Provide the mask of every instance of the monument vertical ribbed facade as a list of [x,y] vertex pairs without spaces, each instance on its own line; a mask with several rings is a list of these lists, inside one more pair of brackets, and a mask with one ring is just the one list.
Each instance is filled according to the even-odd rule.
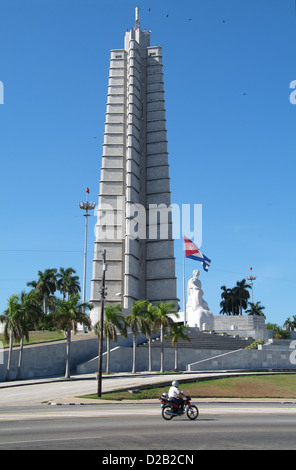
[[102,251],[106,249],[107,272],[106,270],[107,303],[121,303],[123,308],[129,310],[135,300],[147,299],[153,303],[159,301],[175,301],[177,305],[174,248],[172,233],[171,214],[169,210],[171,202],[167,141],[162,58],[162,49],[158,46],[150,47],[150,33],[140,28],[138,8],[136,10],[136,26],[125,34],[124,49],[111,50],[103,150],[93,266],[93,275],[91,283],[91,302],[95,306],[91,312],[92,322],[98,321],[100,313],[100,289],[102,277]]

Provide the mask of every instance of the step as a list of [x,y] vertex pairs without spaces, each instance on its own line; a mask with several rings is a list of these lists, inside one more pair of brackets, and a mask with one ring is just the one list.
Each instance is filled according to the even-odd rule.
[[[240,337],[229,336],[216,333],[198,332],[191,332],[187,335],[190,338],[190,342],[183,340],[179,340],[177,344],[178,348],[205,349],[216,349],[235,350],[244,348],[249,345],[254,341],[252,338],[245,339]],[[159,337],[151,342],[152,348],[157,348],[161,346],[161,343]],[[171,339],[166,339],[164,342],[164,348],[173,348]],[[140,347],[148,347],[148,342],[144,342]]]

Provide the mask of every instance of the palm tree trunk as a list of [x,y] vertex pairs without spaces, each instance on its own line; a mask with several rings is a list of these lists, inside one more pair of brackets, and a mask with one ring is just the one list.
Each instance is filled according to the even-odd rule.
[[71,331],[70,327],[67,331],[67,336],[66,353],[66,363],[65,378],[70,378],[70,355],[71,337]]
[[136,335],[133,335],[133,358],[132,373],[136,373],[136,351],[137,343],[137,339]]
[[148,358],[149,362],[148,369],[150,371],[152,371],[152,353],[151,340],[152,342],[151,338],[151,334],[148,339]]
[[175,350],[175,370],[178,370],[178,346],[176,343]]
[[21,337],[20,346],[19,357],[18,364],[17,379],[20,379],[21,377],[22,362],[23,354],[24,336]]
[[110,372],[110,339],[107,333],[106,343],[107,345],[107,350],[106,367],[106,373],[109,374]]
[[163,325],[161,325],[160,332],[161,347],[161,351],[160,372],[163,373],[164,371],[164,329]]
[[45,293],[43,299],[43,306],[44,314],[47,315],[48,311],[48,295],[49,294]]
[[11,360],[12,356],[13,340],[13,335],[12,331],[10,331],[9,340],[9,350],[8,357],[7,368],[6,377],[6,381],[9,381],[10,379]]

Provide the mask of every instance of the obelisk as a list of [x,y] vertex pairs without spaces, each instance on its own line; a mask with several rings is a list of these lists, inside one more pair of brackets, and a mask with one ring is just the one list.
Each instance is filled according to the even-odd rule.
[[139,10],[137,7],[135,27],[125,33],[124,48],[111,50],[101,173],[93,266],[93,277],[91,283],[91,303],[95,306],[91,311],[92,323],[98,321],[100,313],[100,291],[102,276],[102,252],[106,250],[107,270],[105,274],[107,290],[106,304],[116,304],[121,303],[124,310],[129,311],[135,300],[147,299],[153,303],[160,301],[174,301],[177,306],[174,248],[170,210],[167,211],[168,218],[162,217],[158,211],[160,207],[170,209],[171,200],[165,110],[162,52],[161,46],[150,46],[150,32],[140,28]]

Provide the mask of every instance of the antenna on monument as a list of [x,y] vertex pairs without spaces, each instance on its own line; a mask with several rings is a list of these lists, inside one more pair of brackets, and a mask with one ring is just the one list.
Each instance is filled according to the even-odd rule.
[[136,22],[135,29],[136,29],[140,28],[140,24],[139,11],[139,7],[136,7],[135,10],[135,18]]

